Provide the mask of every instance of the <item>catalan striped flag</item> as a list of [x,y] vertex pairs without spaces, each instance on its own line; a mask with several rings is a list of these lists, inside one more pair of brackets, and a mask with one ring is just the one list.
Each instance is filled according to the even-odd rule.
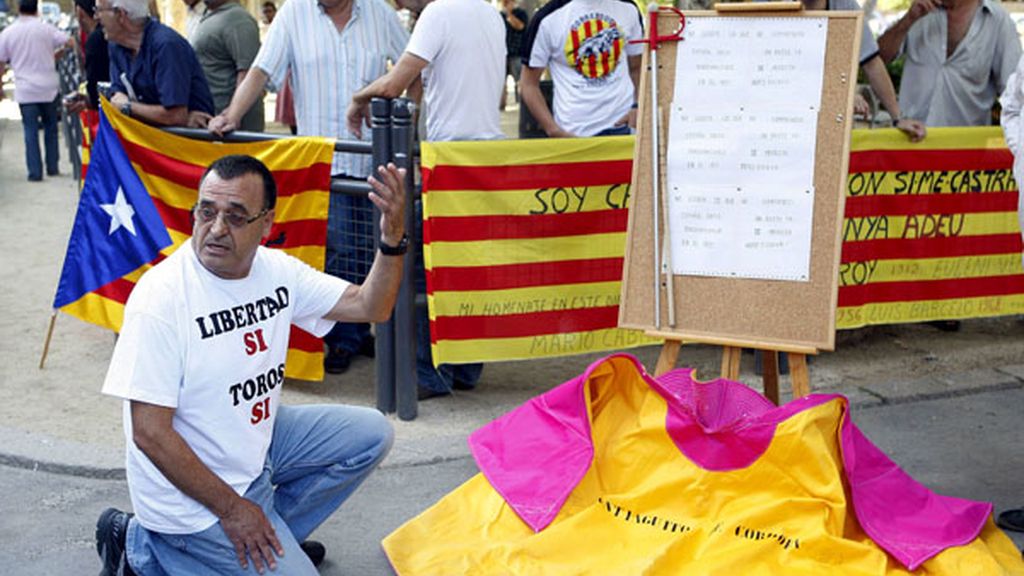
[[639,332],[616,329],[623,262],[634,138],[628,136],[583,139],[424,143],[422,147],[424,231],[424,251],[433,357],[436,364],[535,358],[632,347],[653,342]]
[[[199,180],[208,165],[223,155],[248,154],[262,160],[274,174],[278,189],[275,223],[265,245],[282,249],[318,269],[323,269],[333,141],[325,138],[291,138],[268,142],[237,144],[202,142],[176,136],[124,117],[105,101],[99,129],[90,151],[89,166],[53,307],[83,320],[117,331],[121,327],[126,300],[141,275],[188,240],[191,234],[190,209],[196,200]],[[312,380],[322,379],[322,340],[293,326],[286,368],[289,377]]]
[[1013,159],[997,127],[931,128],[925,141],[914,145],[896,130],[857,130],[853,132],[843,237],[837,317],[838,328],[853,328],[873,324],[902,323],[1024,313],[1024,272],[1021,265],[1021,233],[1017,213],[1017,191],[1012,172]]

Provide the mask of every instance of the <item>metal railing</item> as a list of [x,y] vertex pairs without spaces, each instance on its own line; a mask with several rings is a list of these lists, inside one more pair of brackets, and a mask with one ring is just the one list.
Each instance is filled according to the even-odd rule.
[[[386,413],[397,412],[398,417],[404,420],[412,420],[417,416],[416,371],[416,299],[414,277],[416,252],[421,248],[413,245],[404,257],[403,275],[397,302],[390,320],[375,325],[376,339],[375,359],[377,408]],[[411,239],[415,228],[415,213],[413,205],[416,195],[414,173],[418,149],[414,141],[414,103],[404,98],[390,100],[374,98],[371,103],[371,142],[336,140],[334,147],[335,152],[372,155],[374,167],[392,162],[400,168],[406,168],[406,230]],[[235,132],[219,137],[201,129],[173,127],[163,130],[176,135],[198,140],[232,142],[257,142],[290,138],[293,136],[248,132]],[[366,181],[331,177],[330,193],[366,198],[372,189]],[[374,208],[372,232],[373,252],[368,256],[372,259],[376,255],[379,238],[379,212]],[[348,278],[360,283],[363,278]]]

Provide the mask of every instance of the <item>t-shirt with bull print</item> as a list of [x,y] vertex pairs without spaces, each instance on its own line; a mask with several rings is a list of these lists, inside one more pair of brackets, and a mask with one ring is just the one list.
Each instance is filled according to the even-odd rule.
[[629,75],[627,56],[642,55],[643,45],[628,43],[643,37],[642,16],[636,4],[629,0],[553,0],[544,6],[531,21],[523,47],[523,63],[533,68],[548,68],[554,82],[553,115],[559,126],[577,136],[592,136],[611,127],[628,113],[634,101],[634,87]]

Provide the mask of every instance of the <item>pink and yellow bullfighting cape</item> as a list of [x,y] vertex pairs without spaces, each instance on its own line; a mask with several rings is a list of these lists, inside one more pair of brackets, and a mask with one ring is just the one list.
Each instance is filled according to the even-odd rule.
[[631,356],[617,355],[594,363],[580,376],[532,400],[474,433],[469,444],[481,472],[383,540],[384,549],[399,575],[496,574],[706,574],[865,575],[934,574],[939,575],[1024,574],[1021,553],[991,521],[991,504],[937,495],[912,479],[867,439],[850,420],[848,400],[838,395],[812,395],[778,407],[741,383],[719,379],[708,383],[696,383],[691,370],[680,368],[655,380]]

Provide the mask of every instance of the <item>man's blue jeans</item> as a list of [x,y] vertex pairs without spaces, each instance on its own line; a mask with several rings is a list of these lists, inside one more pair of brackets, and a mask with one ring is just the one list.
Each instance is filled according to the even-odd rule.
[[[393,428],[383,415],[370,408],[339,405],[312,405],[308,406],[282,406],[278,414],[263,472],[247,490],[244,497],[261,506],[286,552],[277,558],[277,575],[316,575],[317,571],[299,546],[309,535],[347,499],[388,453],[393,440]],[[134,517],[129,524],[126,548],[129,563],[140,576],[161,575],[215,576],[256,573],[251,560],[247,571],[241,569],[233,546],[218,522],[206,530],[192,534],[162,534],[146,530]]]
[[47,175],[56,175],[58,171],[59,156],[57,124],[58,120],[58,111],[56,100],[50,102],[30,103],[23,103],[19,105],[22,119],[26,162],[29,180],[38,180],[42,179],[42,164],[39,145],[39,128],[43,127],[45,149],[46,169]]

